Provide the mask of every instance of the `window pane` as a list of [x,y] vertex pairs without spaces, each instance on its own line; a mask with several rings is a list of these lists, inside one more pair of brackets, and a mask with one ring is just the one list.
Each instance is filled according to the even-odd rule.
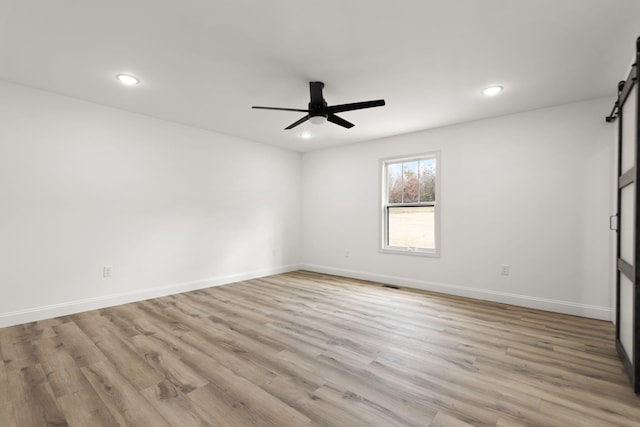
[[417,161],[405,162],[403,164],[404,183],[403,186],[403,203],[410,203],[419,201],[419,161],[415,160]]
[[431,202],[435,201],[435,191],[436,163],[435,159],[424,159],[420,161],[420,202]]
[[435,249],[435,208],[432,206],[421,206],[417,207],[388,207],[388,245],[398,247],[411,247],[423,249]]
[[395,163],[393,164],[387,164],[388,199],[388,203],[402,203],[402,163]]

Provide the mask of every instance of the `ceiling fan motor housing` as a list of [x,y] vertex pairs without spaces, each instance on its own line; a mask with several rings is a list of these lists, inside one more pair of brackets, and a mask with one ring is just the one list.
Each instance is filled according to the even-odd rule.
[[309,115],[311,118],[321,116],[326,119],[328,115],[327,110],[327,104],[323,96],[322,91],[324,87],[324,82],[310,82],[310,101],[308,105]]

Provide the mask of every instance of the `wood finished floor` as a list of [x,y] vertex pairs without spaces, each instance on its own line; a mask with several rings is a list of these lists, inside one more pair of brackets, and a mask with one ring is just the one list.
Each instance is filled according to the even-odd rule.
[[296,272],[1,329],[0,333],[0,426],[253,426],[512,426],[640,426],[640,399],[631,392],[614,348],[614,331],[611,323],[417,291],[388,289],[375,284],[306,272]]

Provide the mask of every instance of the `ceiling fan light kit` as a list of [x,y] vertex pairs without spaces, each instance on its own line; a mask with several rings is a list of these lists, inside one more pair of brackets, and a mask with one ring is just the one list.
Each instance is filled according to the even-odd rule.
[[315,116],[311,116],[309,119],[309,121],[313,124],[318,125],[326,123],[327,119],[327,116],[323,115],[319,115]]
[[285,130],[291,129],[309,120],[313,124],[322,124],[328,121],[348,129],[355,125],[336,115],[337,113],[375,107],[384,106],[386,102],[382,99],[378,100],[328,106],[322,94],[324,83],[320,82],[309,82],[310,92],[310,101],[307,109],[302,109],[254,106],[251,108],[274,110],[303,112],[308,114],[285,128]]

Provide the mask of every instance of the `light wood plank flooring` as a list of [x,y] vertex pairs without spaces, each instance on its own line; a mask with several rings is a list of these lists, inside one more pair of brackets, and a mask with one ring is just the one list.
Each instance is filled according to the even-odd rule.
[[157,299],[0,329],[0,426],[12,426],[274,426],[561,426],[640,426],[640,400],[630,390],[614,348],[614,331],[611,323],[423,292],[389,289],[376,284],[300,271]]

